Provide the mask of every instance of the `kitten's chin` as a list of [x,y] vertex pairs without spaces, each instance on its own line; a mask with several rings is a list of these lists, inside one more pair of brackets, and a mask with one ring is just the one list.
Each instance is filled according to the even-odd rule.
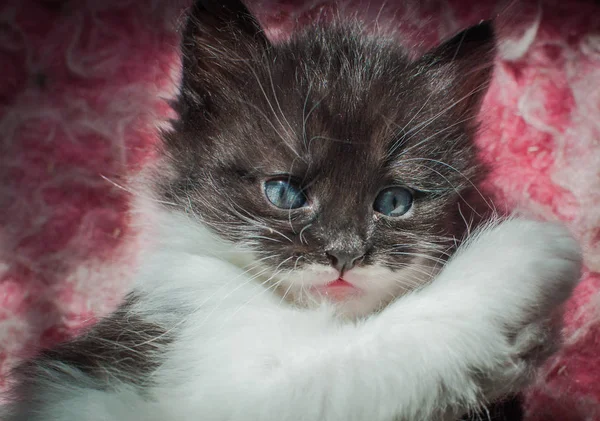
[[319,265],[314,265],[289,273],[286,277],[279,280],[278,292],[286,301],[302,307],[315,308],[325,303],[332,305],[341,316],[351,318],[363,317],[378,311],[400,296],[430,281],[435,274],[435,270],[432,266],[423,264],[423,262],[416,262],[405,269],[393,271],[381,265],[354,268],[346,273],[340,278],[338,272],[329,266]]

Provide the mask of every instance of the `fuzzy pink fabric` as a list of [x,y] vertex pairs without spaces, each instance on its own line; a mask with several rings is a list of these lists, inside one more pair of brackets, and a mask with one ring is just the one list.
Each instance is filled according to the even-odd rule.
[[[154,159],[157,127],[173,114],[167,103],[176,93],[179,70],[177,21],[181,18],[186,0],[116,0],[67,2],[59,0],[4,0],[0,6],[0,374],[5,388],[8,369],[36,345],[49,346],[72,335],[116,306],[128,287],[135,262],[138,238],[126,218],[130,197],[118,184]],[[527,394],[528,421],[569,421],[600,420],[600,18],[599,2],[550,0],[506,9],[495,76],[482,112],[483,130],[478,140],[482,155],[494,168],[488,183],[500,208],[520,207],[541,218],[564,220],[582,243],[587,270],[565,314],[567,346],[541,370],[539,383]],[[320,16],[355,12],[367,19],[390,23],[412,44],[431,45],[464,26],[496,15],[495,5],[473,0],[427,1],[376,0],[332,2],[313,0],[252,0],[248,3],[273,39],[283,39],[295,26]]]

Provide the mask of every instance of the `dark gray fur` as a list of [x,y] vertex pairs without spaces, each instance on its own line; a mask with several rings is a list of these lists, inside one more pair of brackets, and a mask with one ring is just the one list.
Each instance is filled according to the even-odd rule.
[[141,388],[149,384],[148,376],[160,365],[160,351],[174,339],[162,326],[149,322],[131,310],[137,298],[130,296],[117,310],[77,338],[40,353],[35,364],[26,364],[20,369],[33,378],[43,374],[37,371],[40,365],[59,373],[60,368],[50,368],[55,360],[78,370],[81,374],[96,380],[99,389],[107,390],[111,388],[111,384],[128,383]]
[[[59,390],[58,384],[65,388],[76,387],[108,391],[115,390],[126,384],[138,390],[140,395],[144,396],[144,388],[152,384],[149,375],[160,365],[164,351],[174,338],[164,327],[147,321],[141,316],[131,311],[138,297],[130,295],[116,311],[73,340],[63,343],[52,349],[42,351],[34,360],[24,363],[14,371],[14,376],[19,382],[10,393],[15,403],[14,407],[4,409],[15,414],[31,414],[39,411],[43,413],[43,407],[52,396],[40,391]],[[18,416],[9,419],[16,421],[27,421]],[[23,397],[27,398],[23,403],[19,402]],[[21,408],[21,404],[28,406]]]
[[[274,268],[289,269],[311,263],[328,264],[327,254],[336,241],[337,252],[365,256],[361,265],[379,263],[395,268],[410,262],[413,258],[388,251],[434,254],[451,246],[454,237],[461,237],[466,225],[459,215],[459,203],[483,174],[471,140],[477,128],[476,117],[492,71],[494,36],[489,21],[460,34],[414,62],[392,36],[366,34],[357,23],[340,22],[313,26],[297,32],[288,43],[270,44],[250,16],[237,6],[233,12],[226,7],[209,14],[197,3],[185,33],[183,85],[178,108],[182,118],[175,123],[175,131],[165,136],[166,150],[176,174],[169,180],[162,180],[165,199],[198,216],[223,237],[249,246],[261,256],[277,256],[267,261]],[[303,187],[312,205],[293,211],[271,207],[262,190],[262,181],[280,175],[293,178]],[[373,212],[373,203],[380,189],[392,185],[408,186],[415,192],[414,218],[386,218]]]

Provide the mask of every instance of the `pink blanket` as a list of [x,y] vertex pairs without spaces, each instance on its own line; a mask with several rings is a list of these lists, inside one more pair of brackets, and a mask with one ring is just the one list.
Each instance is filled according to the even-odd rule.
[[[114,307],[128,287],[139,240],[128,221],[129,193],[119,186],[125,177],[136,173],[154,158],[157,127],[173,115],[166,101],[175,97],[179,69],[177,21],[182,19],[185,1],[148,0],[122,1],[3,0],[0,9],[0,378],[5,388],[8,369],[36,345],[49,346],[72,335]],[[501,44],[494,79],[482,111],[483,130],[478,140],[482,155],[494,168],[488,183],[499,207],[521,207],[541,218],[564,220],[580,241],[585,253],[586,272],[566,312],[566,347],[541,370],[538,384],[527,394],[526,410],[529,421],[600,421],[600,2],[549,0],[541,3],[521,4],[501,32]],[[357,12],[366,19],[392,22],[410,43],[433,44],[464,26],[495,15],[494,5],[474,0],[435,2],[376,0],[332,2],[313,0],[254,0],[247,2],[273,39],[283,38],[297,25],[320,16]]]

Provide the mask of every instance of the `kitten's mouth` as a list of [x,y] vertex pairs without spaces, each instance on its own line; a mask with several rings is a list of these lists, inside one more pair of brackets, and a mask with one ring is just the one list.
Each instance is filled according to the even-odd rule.
[[329,299],[333,301],[342,301],[347,299],[353,296],[360,295],[362,291],[358,288],[341,277],[323,286],[313,287],[316,292],[325,298]]

